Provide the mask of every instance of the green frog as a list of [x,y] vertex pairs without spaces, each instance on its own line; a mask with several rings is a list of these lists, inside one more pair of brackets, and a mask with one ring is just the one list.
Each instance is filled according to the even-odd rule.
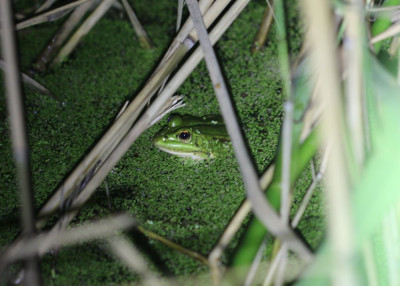
[[230,140],[221,116],[212,115],[200,117],[196,117],[188,115],[182,115],[174,114],[169,117],[167,121],[167,125],[156,134],[153,139],[154,145],[161,150],[177,156],[185,157],[189,157],[196,160],[202,160],[210,158],[215,158],[230,147]]

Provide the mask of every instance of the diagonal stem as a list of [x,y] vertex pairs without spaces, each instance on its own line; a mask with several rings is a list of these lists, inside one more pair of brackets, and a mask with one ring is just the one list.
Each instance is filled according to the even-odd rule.
[[286,224],[282,223],[281,219],[264,197],[259,185],[257,175],[251,160],[249,156],[245,142],[242,136],[238,121],[234,113],[233,105],[228,93],[216,56],[209,38],[196,0],[187,0],[187,4],[196,29],[198,34],[200,43],[213,85],[228,132],[231,138],[232,144],[234,150],[238,161],[248,197],[253,205],[253,210],[255,214],[272,233],[288,243],[291,249],[295,250],[306,260],[310,260],[312,256],[311,252],[305,245]]

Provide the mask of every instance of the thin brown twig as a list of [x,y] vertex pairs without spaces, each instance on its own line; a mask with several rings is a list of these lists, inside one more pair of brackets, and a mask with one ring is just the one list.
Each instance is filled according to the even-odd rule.
[[273,12],[268,5],[265,10],[264,13],[261,23],[261,25],[258,31],[252,47],[252,52],[254,53],[258,51],[263,47],[265,43],[272,23],[274,18],[273,16]]
[[137,229],[148,237],[158,241],[170,247],[170,248],[174,249],[199,261],[204,264],[204,265],[209,266],[209,262],[206,257],[196,252],[186,248],[163,237],[151,231],[147,230],[141,226],[138,226]]

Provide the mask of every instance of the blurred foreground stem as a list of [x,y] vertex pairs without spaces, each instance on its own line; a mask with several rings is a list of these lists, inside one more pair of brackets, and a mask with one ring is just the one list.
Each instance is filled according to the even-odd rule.
[[[2,53],[5,60],[5,84],[8,107],[10,126],[11,139],[13,147],[13,155],[16,167],[18,188],[20,197],[21,205],[20,209],[21,213],[21,221],[22,235],[26,237],[32,236],[35,231],[35,225],[34,208],[31,179],[29,160],[29,152],[27,139],[24,112],[20,79],[20,73],[18,68],[16,40],[15,37],[15,28],[12,17],[14,14],[11,5],[11,1],[0,1],[0,16],[2,44]],[[24,280],[24,285],[39,285],[40,281],[39,262],[36,256],[30,256],[25,259],[26,266]]]

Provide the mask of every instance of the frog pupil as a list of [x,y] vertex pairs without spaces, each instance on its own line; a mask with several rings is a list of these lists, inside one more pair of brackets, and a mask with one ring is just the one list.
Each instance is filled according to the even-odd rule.
[[183,131],[179,133],[179,138],[182,140],[188,140],[190,137],[190,133],[187,131]]

